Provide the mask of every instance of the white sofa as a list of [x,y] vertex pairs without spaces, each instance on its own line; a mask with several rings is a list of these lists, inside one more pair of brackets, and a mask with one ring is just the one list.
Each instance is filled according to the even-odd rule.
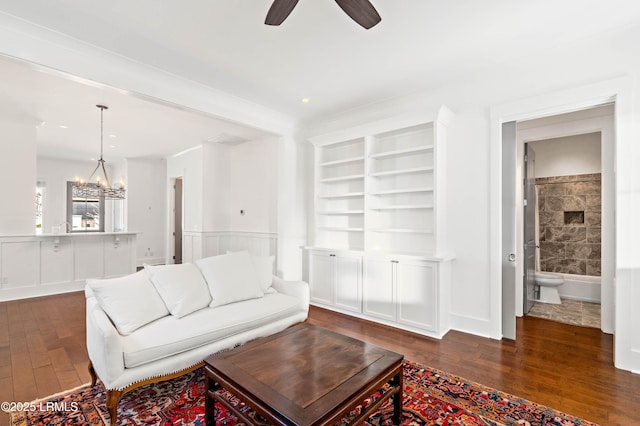
[[145,265],[145,269],[125,277],[103,280],[88,280],[85,288],[87,343],[93,385],[100,379],[107,390],[107,404],[111,417],[111,425],[116,423],[118,402],[123,394],[142,385],[175,377],[198,368],[209,355],[239,345],[256,338],[271,335],[295,324],[306,320],[309,306],[309,286],[304,282],[285,281],[272,275],[273,257],[250,256],[246,251],[202,259],[194,264],[154,266]]

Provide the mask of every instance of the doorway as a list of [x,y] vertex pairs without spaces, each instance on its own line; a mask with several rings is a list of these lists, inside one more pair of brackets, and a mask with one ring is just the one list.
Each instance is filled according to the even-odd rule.
[[[522,247],[523,256],[516,260],[516,276],[523,278],[522,292],[516,291],[516,303],[527,300],[526,290],[531,290],[535,270],[534,255],[538,245],[542,245],[542,254],[538,251],[538,262],[542,261],[539,270],[561,274],[565,282],[559,289],[560,296],[569,299],[600,303],[600,329],[606,333],[613,333],[615,312],[614,300],[615,230],[614,216],[615,194],[614,161],[615,146],[614,123],[614,103],[607,103],[581,110],[518,122],[516,141],[521,162],[516,167],[516,179],[526,182],[518,199],[528,200],[516,207],[516,247]],[[541,215],[545,222],[537,230],[546,229],[537,242],[534,238],[537,201],[535,195],[536,177],[542,192],[541,199],[544,203]],[[532,166],[530,152],[534,146],[538,152],[537,171]],[[527,313],[524,303],[522,312],[516,309],[517,317]]]
[[[502,297],[508,282],[508,275],[503,276],[502,265],[509,255],[509,250],[515,250],[515,245],[511,246],[501,243],[507,240],[504,235],[503,221],[507,219],[501,212],[504,208],[503,199],[508,195],[503,192],[504,170],[510,167],[503,161],[503,125],[507,123],[557,115],[591,108],[615,102],[614,126],[610,129],[612,146],[608,154],[613,157],[610,161],[616,164],[615,175],[610,174],[611,183],[609,196],[604,195],[603,203],[609,203],[615,211],[615,225],[608,236],[603,236],[603,240],[608,239],[611,249],[610,268],[612,288],[602,294],[603,307],[612,306],[611,311],[602,315],[602,327],[604,331],[614,333],[614,361],[617,368],[639,372],[636,352],[632,349],[637,335],[633,321],[634,313],[632,301],[637,298],[633,278],[634,268],[622,268],[622,264],[630,264],[626,252],[635,245],[635,218],[631,203],[627,202],[627,193],[636,194],[626,179],[634,175],[636,154],[633,142],[633,80],[627,77],[621,77],[592,84],[502,103],[491,108],[490,181],[490,215],[489,225],[490,287],[492,306],[490,313],[491,336],[500,339],[504,337],[505,323],[510,321],[515,325],[515,317],[506,314],[516,306],[516,299]],[[514,170],[516,166],[516,156],[511,159]],[[630,232],[622,233],[620,228],[628,228]],[[518,228],[507,230],[514,235]]]
[[173,260],[175,264],[181,264],[183,256],[183,179],[179,177],[175,179],[173,187],[173,233],[172,231],[174,253]]

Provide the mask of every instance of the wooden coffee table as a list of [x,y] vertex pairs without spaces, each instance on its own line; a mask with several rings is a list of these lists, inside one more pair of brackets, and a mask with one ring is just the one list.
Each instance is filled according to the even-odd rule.
[[266,338],[258,339],[229,351],[205,359],[206,425],[215,425],[214,405],[217,400],[239,419],[249,425],[255,424],[240,412],[221,395],[221,389],[225,389],[244,402],[272,424],[305,426],[316,425],[333,425],[380,389],[385,389],[380,398],[366,408],[363,413],[353,420],[352,425],[361,422],[370,416],[388,399],[393,397],[394,411],[393,424],[400,424],[402,415],[403,355],[309,324],[303,323]]

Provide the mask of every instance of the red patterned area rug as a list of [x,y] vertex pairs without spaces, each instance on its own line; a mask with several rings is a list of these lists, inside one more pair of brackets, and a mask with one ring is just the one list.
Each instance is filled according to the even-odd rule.
[[[493,425],[532,425],[563,426],[595,424],[538,404],[407,360],[404,369],[403,425]],[[118,407],[118,425],[204,425],[204,395],[203,370],[199,370],[168,381],[144,386],[124,395]],[[11,413],[11,426],[44,425],[96,425],[109,424],[109,418],[105,403],[106,398],[104,388],[99,384],[93,387],[87,385],[26,405],[25,410]],[[381,409],[363,424],[369,426],[380,425],[393,426],[391,421],[392,407],[388,400]],[[221,407],[216,407],[217,425],[236,425],[237,421]],[[263,423],[251,410],[229,395],[230,399],[259,424]]]

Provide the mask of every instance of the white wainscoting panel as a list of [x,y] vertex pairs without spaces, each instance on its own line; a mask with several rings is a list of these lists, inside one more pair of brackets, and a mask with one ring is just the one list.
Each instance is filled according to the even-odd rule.
[[69,282],[73,281],[74,271],[74,246],[72,240],[64,239],[57,242],[54,240],[48,240],[42,241],[40,246],[41,266],[41,284],[52,284]]
[[74,276],[75,280],[83,280],[89,278],[104,277],[104,253],[102,238],[96,237],[88,237],[81,240],[74,241]]
[[35,286],[40,280],[40,263],[39,242],[35,241],[14,241],[2,243],[2,261],[1,282],[2,288],[17,288]]
[[121,276],[135,271],[136,233],[64,234],[53,234],[26,236],[0,236],[0,301],[19,299],[82,290],[87,278],[101,278]]
[[201,232],[189,231],[183,233],[183,262],[193,262],[205,257],[216,256],[214,255],[224,254],[228,251],[236,251],[247,250],[250,254],[257,255],[277,255],[277,233],[265,232],[223,231],[215,231]]

